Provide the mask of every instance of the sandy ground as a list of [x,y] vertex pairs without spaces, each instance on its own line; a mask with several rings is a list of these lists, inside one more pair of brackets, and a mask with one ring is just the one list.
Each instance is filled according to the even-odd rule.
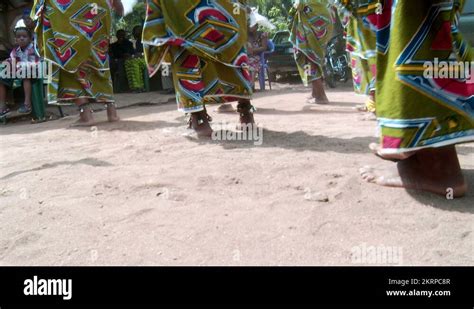
[[[460,145],[458,149],[464,172],[472,188],[464,199],[450,200],[429,194],[382,187],[364,183],[358,175],[359,167],[369,164],[386,164],[369,153],[367,145],[376,139],[375,122],[362,120],[364,116],[351,109],[364,99],[354,96],[349,86],[330,91],[329,98],[336,103],[329,106],[308,106],[303,103],[310,91],[300,86],[280,87],[276,90],[257,95],[254,104],[259,108],[255,118],[265,130],[261,147],[251,142],[226,141],[222,142],[196,140],[184,126],[184,117],[177,112],[173,103],[120,109],[122,123],[102,123],[91,129],[69,128],[75,117],[34,125],[25,123],[1,126],[0,201],[0,265],[358,265],[362,264],[421,265],[473,265],[474,185],[474,145]],[[219,115],[212,112],[216,126],[223,121],[235,123],[238,115]],[[383,260],[382,253],[391,251],[392,260]],[[98,119],[105,120],[105,113],[96,113]]]

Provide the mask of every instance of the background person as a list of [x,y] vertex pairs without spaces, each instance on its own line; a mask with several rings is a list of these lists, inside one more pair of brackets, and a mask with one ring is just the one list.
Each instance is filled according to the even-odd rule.
[[261,21],[266,18],[258,14],[257,8],[252,8],[250,14],[248,33],[248,43],[247,47],[249,58],[249,64],[251,68],[252,80],[252,86],[255,90],[256,75],[260,72],[261,68],[261,54],[269,49],[269,42],[268,33],[262,31],[258,31],[259,26]]
[[126,30],[121,29],[116,32],[116,35],[117,41],[110,45],[110,49],[109,53],[112,59],[117,60],[125,60],[130,58],[135,54],[135,50],[132,42],[128,39]]
[[143,53],[143,45],[141,41],[142,33],[142,26],[135,26],[132,31],[135,41],[133,48],[133,53],[131,57],[125,60],[125,68],[127,76],[128,83],[131,90],[135,92],[141,92],[145,91],[145,82],[144,77],[146,70],[146,64]]
[[[6,60],[10,63],[9,67],[13,70],[17,70],[21,66],[23,70],[27,70],[27,66],[37,65],[40,60],[35,51],[32,40],[32,32],[27,28],[23,22],[19,22],[14,31],[15,41],[18,46],[11,51],[10,58]],[[32,79],[28,78],[21,79],[25,98],[23,103],[18,110],[18,113],[23,114],[30,114],[32,110]],[[12,78],[0,79],[0,117],[4,117],[8,115],[10,111],[6,104],[7,89],[12,88],[14,80],[12,75]],[[4,69],[0,64],[0,70]]]

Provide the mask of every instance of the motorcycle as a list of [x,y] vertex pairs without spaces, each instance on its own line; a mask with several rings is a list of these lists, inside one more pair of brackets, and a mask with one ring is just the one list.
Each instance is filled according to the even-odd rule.
[[350,59],[346,50],[346,41],[343,33],[336,36],[330,40],[326,48],[326,54],[324,68],[324,72],[325,80],[327,84],[330,88],[336,88],[338,82],[345,83],[351,78],[352,72],[350,66],[349,59]]

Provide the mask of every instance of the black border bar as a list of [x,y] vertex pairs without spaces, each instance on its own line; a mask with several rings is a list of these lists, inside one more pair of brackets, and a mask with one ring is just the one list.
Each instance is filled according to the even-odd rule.
[[[0,309],[12,308],[16,305],[34,305],[36,309],[48,304],[47,308],[62,308],[88,304],[95,304],[99,306],[116,304],[137,306],[146,304],[165,305],[250,305],[285,305],[291,308],[303,305],[364,305],[378,308],[382,305],[403,306],[412,305],[418,308],[474,308],[473,284],[474,272],[472,267],[284,267],[280,268],[266,267],[2,267],[0,271]],[[39,279],[72,279],[72,300],[65,300],[60,296],[24,296],[25,280],[32,279],[35,275]],[[387,290],[426,291],[449,291],[450,296],[387,296]],[[394,283],[409,280],[409,284],[404,286]],[[417,279],[419,284],[411,284],[412,279]]]

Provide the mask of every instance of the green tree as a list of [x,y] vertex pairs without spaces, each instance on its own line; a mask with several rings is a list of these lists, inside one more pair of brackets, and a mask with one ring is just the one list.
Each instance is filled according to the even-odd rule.
[[289,12],[293,4],[293,0],[250,0],[249,2],[250,6],[259,8],[259,13],[267,17],[277,28],[277,30],[287,30],[288,26]]
[[[286,30],[288,26],[289,11],[292,6],[293,0],[249,0],[249,4],[250,6],[259,8],[259,13],[267,17],[277,28],[277,30]],[[133,12],[122,18],[116,16],[113,25],[114,34],[118,29],[123,29],[130,32],[134,26],[143,24],[146,13],[146,9],[145,0],[141,0],[133,7]]]
[[115,16],[114,18],[115,22],[113,24],[113,33],[115,34],[118,29],[123,29],[130,33],[135,26],[139,25],[143,25],[145,21],[146,11],[146,6],[144,0],[140,0],[133,8],[132,12],[124,17]]

